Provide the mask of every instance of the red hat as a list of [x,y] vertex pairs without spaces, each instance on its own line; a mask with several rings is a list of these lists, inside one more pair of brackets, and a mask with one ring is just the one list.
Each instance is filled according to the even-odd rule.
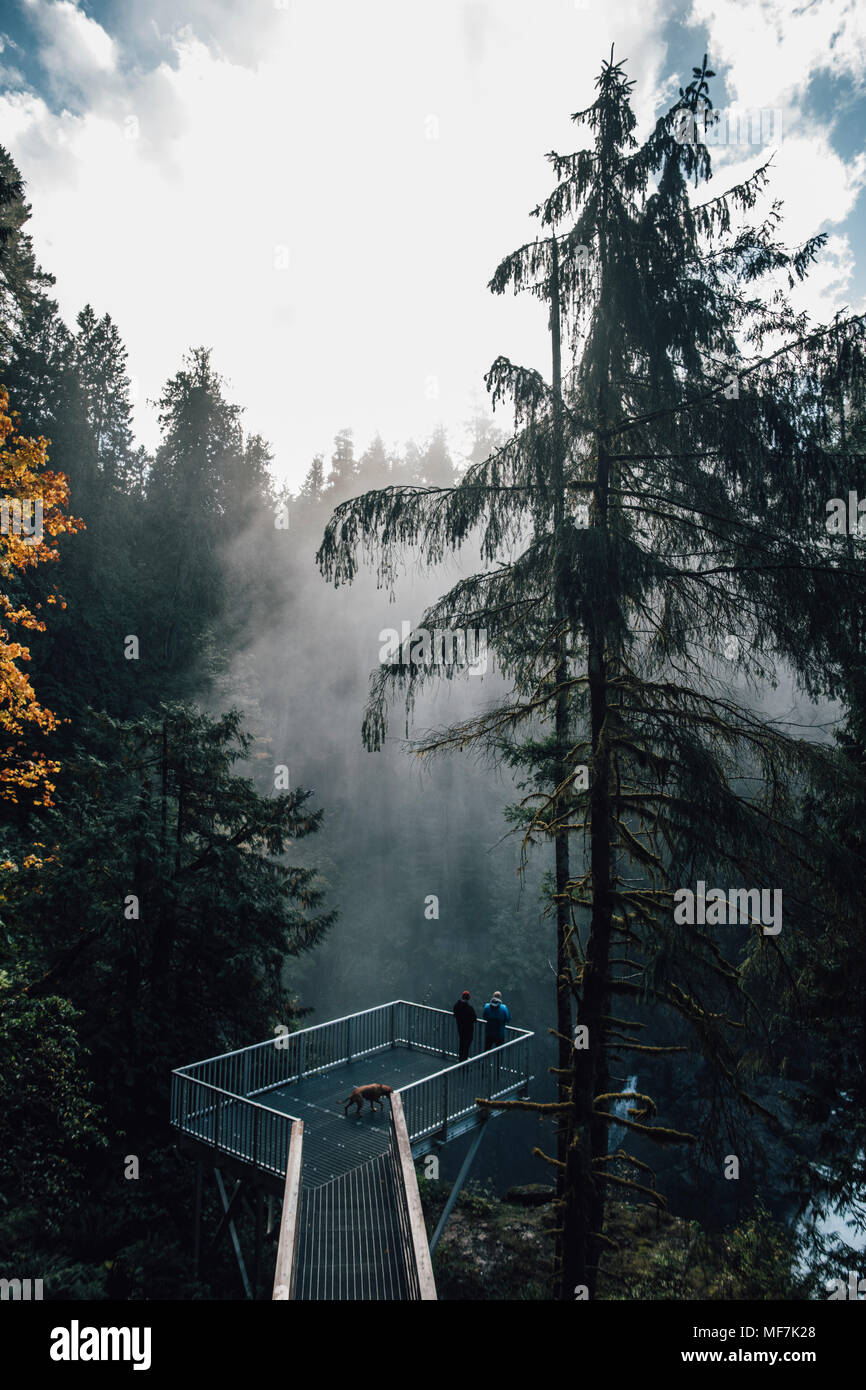
[[467,999],[471,997],[470,993],[467,989],[462,992],[462,998]]

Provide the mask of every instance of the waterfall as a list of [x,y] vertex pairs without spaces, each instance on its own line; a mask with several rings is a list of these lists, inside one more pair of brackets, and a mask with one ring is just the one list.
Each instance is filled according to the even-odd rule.
[[[608,1131],[608,1153],[617,1149],[628,1132],[625,1127],[612,1125]],[[624,1097],[615,1102],[612,1113],[623,1118],[628,1118],[628,1108],[634,1104],[633,1097]],[[627,1092],[634,1092],[636,1088],[638,1079],[637,1074],[627,1077],[623,1090]]]

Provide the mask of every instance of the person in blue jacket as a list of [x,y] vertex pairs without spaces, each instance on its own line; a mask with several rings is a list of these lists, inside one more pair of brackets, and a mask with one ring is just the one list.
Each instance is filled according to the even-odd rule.
[[502,997],[500,991],[495,991],[492,995],[490,1001],[484,1006],[483,1015],[485,1022],[485,1051],[501,1045],[505,1042],[505,1032],[506,1026],[510,1020],[510,1014],[507,1007],[502,1001]]

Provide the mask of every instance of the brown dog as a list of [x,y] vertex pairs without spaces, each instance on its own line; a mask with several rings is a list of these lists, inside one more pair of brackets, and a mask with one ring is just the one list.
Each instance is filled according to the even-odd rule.
[[344,1106],[344,1115],[348,1113],[349,1105],[357,1104],[357,1116],[360,1117],[365,1099],[369,1101],[371,1109],[375,1112],[377,1099],[380,1103],[379,1108],[383,1108],[381,1102],[383,1096],[391,1096],[393,1088],[381,1083],[357,1086],[347,1100],[343,1102]]

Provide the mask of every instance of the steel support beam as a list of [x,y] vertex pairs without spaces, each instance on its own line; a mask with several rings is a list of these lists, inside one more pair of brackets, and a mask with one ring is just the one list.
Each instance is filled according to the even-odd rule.
[[202,1188],[202,1164],[200,1160],[196,1160],[195,1167],[194,1208],[194,1276],[197,1281],[200,1275],[201,1247]]
[[234,1191],[230,1199],[226,1196],[225,1186],[219,1169],[215,1167],[214,1172],[223,1209],[223,1216],[211,1243],[213,1247],[221,1234],[223,1227],[227,1224],[231,1238],[246,1297],[252,1301],[254,1297],[241,1250],[236,1228],[231,1215],[232,1209],[241,1191],[242,1183],[238,1180]]
[[434,1252],[463,1187],[483,1137],[489,1121],[484,1121],[479,1127],[473,1139],[448,1198],[446,1205],[429,1245],[431,1256]]

